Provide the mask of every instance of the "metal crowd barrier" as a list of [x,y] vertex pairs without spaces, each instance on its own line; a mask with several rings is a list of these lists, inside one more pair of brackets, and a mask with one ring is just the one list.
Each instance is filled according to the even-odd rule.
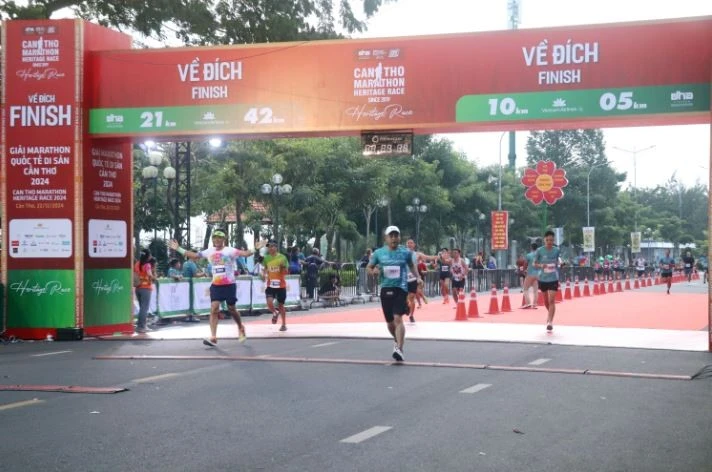
[[[167,278],[159,279],[154,283],[149,306],[149,311],[160,319],[209,314],[211,305],[209,291],[211,283],[211,278],[195,278],[177,281]],[[236,293],[238,300],[235,307],[239,310],[250,312],[267,308],[264,283],[260,277],[248,276],[238,276],[236,280]],[[299,276],[293,275],[287,275],[287,298],[285,303],[286,307],[300,306],[300,283]]]

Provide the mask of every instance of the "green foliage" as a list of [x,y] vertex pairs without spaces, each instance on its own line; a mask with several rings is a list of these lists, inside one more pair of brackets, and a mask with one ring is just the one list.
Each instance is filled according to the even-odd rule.
[[[338,38],[337,25],[347,33],[360,32],[366,30],[366,25],[352,9],[352,2],[345,0],[172,0],[124,1],[88,0],[79,1],[61,0],[29,0],[29,2],[7,1],[0,4],[0,17],[10,19],[45,19],[63,9],[71,9],[77,17],[88,19],[103,25],[125,31],[136,31],[145,36],[161,40],[172,36],[187,45],[237,44]],[[381,5],[390,0],[362,0],[362,17],[369,18],[377,12]]]

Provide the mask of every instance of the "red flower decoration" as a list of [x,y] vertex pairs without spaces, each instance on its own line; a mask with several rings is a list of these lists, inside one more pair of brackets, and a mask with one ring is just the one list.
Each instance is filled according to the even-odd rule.
[[555,163],[551,161],[539,161],[535,169],[527,168],[520,182],[526,187],[525,197],[535,205],[539,205],[542,201],[546,201],[548,205],[553,205],[557,201],[562,198],[564,194],[562,188],[568,186],[568,181],[566,178],[566,173],[564,169],[557,169]]

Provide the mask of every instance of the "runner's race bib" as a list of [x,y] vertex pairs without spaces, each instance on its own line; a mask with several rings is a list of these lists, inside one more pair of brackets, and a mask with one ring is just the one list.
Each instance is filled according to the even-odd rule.
[[687,263],[685,264],[685,268],[690,268],[691,266],[691,264]]
[[666,271],[670,269],[670,266],[667,264],[663,264],[662,267],[662,269]]
[[272,288],[280,288],[281,282],[280,284],[280,280],[271,280],[269,286]]
[[214,266],[213,268],[213,272],[216,274],[221,274],[226,272],[225,266]]
[[384,277],[390,279],[399,279],[401,275],[401,270],[400,266],[385,266],[384,269]]
[[554,273],[556,270],[556,265],[552,263],[550,263],[545,265],[543,270],[545,274],[546,273]]
[[442,265],[444,266],[441,266],[441,271],[444,272],[449,272],[450,267],[446,265]]

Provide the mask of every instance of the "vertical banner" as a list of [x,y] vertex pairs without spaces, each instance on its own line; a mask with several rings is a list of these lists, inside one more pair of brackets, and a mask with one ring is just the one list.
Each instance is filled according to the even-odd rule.
[[[133,263],[132,224],[133,209],[132,154],[131,140],[127,138],[109,139],[90,139],[83,128],[83,157],[82,161],[83,191],[81,203],[84,275],[82,288],[84,296],[83,315],[83,326],[88,335],[99,335],[132,330],[132,299],[133,293],[131,268]],[[131,47],[131,37],[90,23],[81,23],[83,47],[86,52]],[[85,54],[84,71],[84,84],[94,84],[96,73],[95,54]],[[90,103],[92,87],[84,86],[85,103]],[[88,111],[83,109],[83,116],[88,117]]]
[[493,251],[500,250],[508,250],[508,211],[491,211],[491,248]]
[[561,246],[563,244],[564,240],[564,228],[562,227],[555,227],[554,230],[555,240],[554,244],[557,246]]
[[641,232],[631,232],[631,251],[633,254],[640,253],[641,251]]
[[72,20],[5,21],[2,28],[3,126],[3,160],[0,172],[4,177],[2,218],[3,240],[3,269],[7,271],[7,295],[6,328],[22,330],[14,332],[24,337],[45,337],[45,328],[75,327],[79,324],[80,302],[76,292],[77,263],[82,253],[77,250],[76,201],[78,197],[75,185],[81,160],[79,103],[81,52],[77,39],[79,22]]
[[587,253],[591,253],[595,252],[595,227],[583,227],[583,251]]

